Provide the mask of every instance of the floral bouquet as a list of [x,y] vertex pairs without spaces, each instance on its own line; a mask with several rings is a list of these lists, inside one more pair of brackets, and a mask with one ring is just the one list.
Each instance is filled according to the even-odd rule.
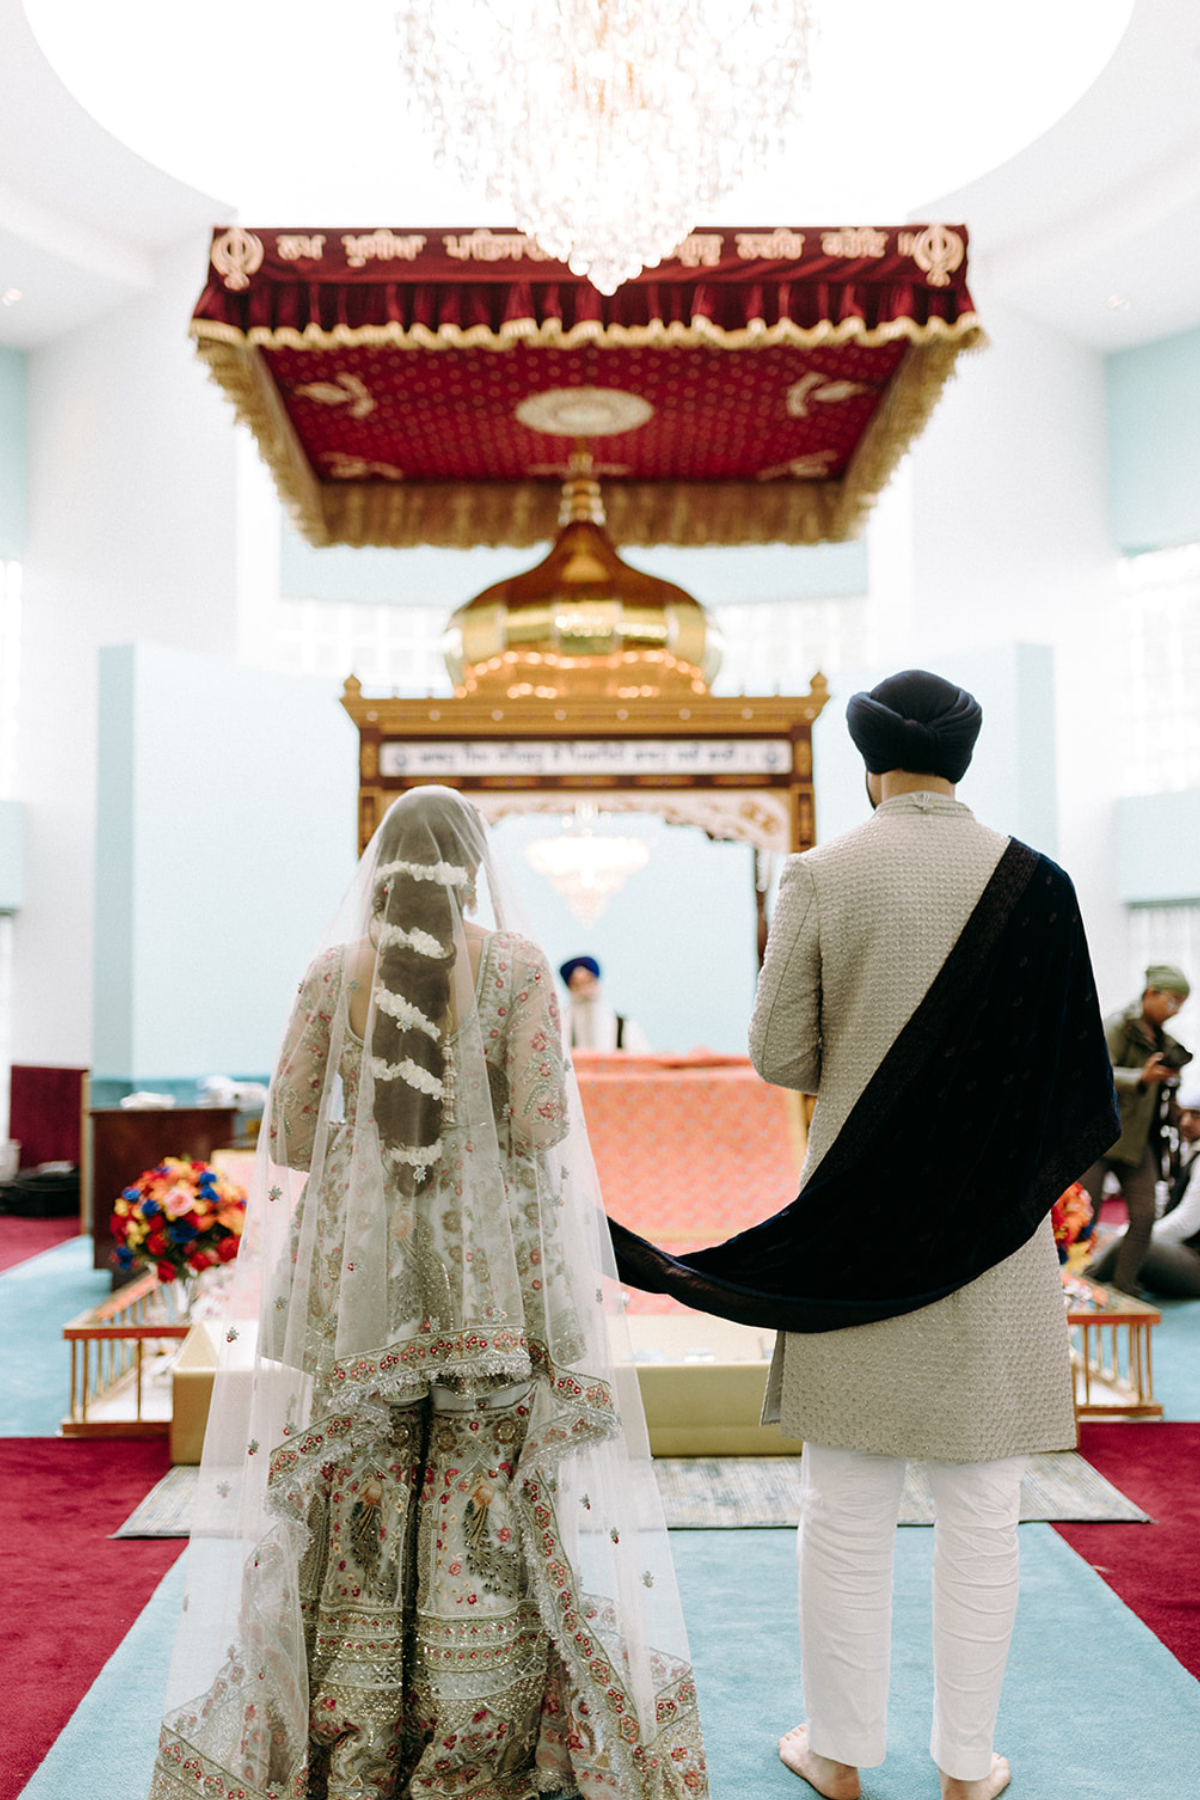
[[247,1204],[244,1191],[206,1162],[168,1157],[126,1189],[115,1204],[110,1226],[117,1245],[115,1256],[119,1268],[129,1269],[139,1265],[156,1271],[160,1283],[190,1280],[237,1257]]
[[1051,1217],[1060,1263],[1067,1263],[1070,1246],[1075,1243],[1092,1220],[1093,1209],[1090,1197],[1080,1184],[1076,1181],[1055,1202],[1051,1210]]

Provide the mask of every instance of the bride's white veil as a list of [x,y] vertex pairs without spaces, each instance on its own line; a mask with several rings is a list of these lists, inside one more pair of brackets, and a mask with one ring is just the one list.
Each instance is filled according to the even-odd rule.
[[[564,1056],[553,978],[543,954],[529,941],[480,814],[454,790],[428,786],[397,799],[376,832],[328,934],[304,975],[271,1082],[243,1238],[221,1340],[153,1799],[209,1794],[295,1800],[308,1796],[309,1656],[300,1587],[315,1492],[329,1459],[386,1434],[396,1409],[448,1390],[469,1402],[509,1383],[531,1382],[528,1430],[511,1478],[524,1562],[542,1620],[578,1702],[570,1737],[571,1768],[581,1794],[700,1800],[707,1790],[690,1658],[609,1237],[574,1078]],[[504,980],[512,992],[498,1016],[484,984]]]

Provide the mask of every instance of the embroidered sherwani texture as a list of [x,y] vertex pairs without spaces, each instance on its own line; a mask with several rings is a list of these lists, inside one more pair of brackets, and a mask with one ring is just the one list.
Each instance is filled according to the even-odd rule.
[[[751,1026],[750,1055],[765,1080],[817,1096],[801,1186],[830,1147],[868,1082],[927,992],[1000,860],[1009,839],[980,825],[964,804],[923,791],[885,800],[867,823],[785,864]],[[808,1442],[880,1454],[972,1462],[1075,1446],[1075,1432],[1064,1308],[1051,1227],[1047,1219],[1023,1248],[957,1292],[913,1313],[844,1330],[779,1336],[763,1417]],[[894,1146],[898,1165],[906,1154],[902,1137]],[[843,1226],[852,1239],[856,1222],[851,1212]],[[906,1225],[898,1214],[893,1227],[899,1239]]]

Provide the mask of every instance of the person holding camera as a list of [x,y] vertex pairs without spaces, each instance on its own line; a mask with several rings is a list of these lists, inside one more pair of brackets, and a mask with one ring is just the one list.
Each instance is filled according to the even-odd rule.
[[[1175,1123],[1180,1143],[1179,1163],[1169,1182],[1167,1201],[1163,1215],[1155,1221],[1140,1278],[1155,1297],[1177,1299],[1200,1299],[1200,1081],[1193,1076],[1181,1086],[1175,1100]],[[1105,1281],[1116,1265],[1123,1234],[1119,1234],[1102,1248],[1090,1271],[1093,1280]]]
[[[1189,1051],[1163,1030],[1190,993],[1189,981],[1178,967],[1162,962],[1148,967],[1142,999],[1104,1021],[1123,1130],[1118,1140],[1081,1178],[1098,1219],[1106,1173],[1115,1173],[1128,1207],[1129,1221],[1109,1278],[1111,1286],[1128,1296],[1142,1298],[1138,1279],[1149,1246],[1156,1213],[1156,1186],[1162,1172],[1163,1134],[1169,1097],[1182,1067],[1193,1059]],[[1097,1261],[1084,1274],[1091,1276],[1100,1265]]]

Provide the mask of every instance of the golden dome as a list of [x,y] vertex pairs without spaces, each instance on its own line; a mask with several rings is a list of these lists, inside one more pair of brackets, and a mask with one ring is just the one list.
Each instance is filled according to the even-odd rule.
[[458,695],[551,698],[577,693],[629,698],[706,693],[722,659],[719,632],[698,602],[676,585],[638,571],[621,560],[606,529],[599,484],[593,477],[591,455],[575,452],[564,484],[558,536],[548,556],[532,569],[489,587],[452,615],[445,638],[445,660]]

